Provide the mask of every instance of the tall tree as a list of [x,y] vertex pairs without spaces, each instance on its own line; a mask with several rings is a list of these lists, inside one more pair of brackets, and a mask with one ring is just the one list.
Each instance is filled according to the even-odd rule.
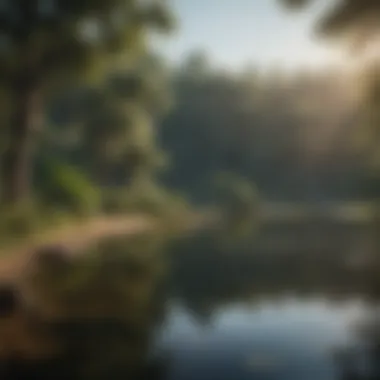
[[68,78],[79,78],[95,67],[101,71],[116,57],[126,56],[130,58],[144,50],[146,44],[145,37],[146,30],[152,28],[167,29],[171,24],[171,19],[163,1],[117,0],[1,0],[0,6],[0,83],[10,100],[11,108],[9,114],[3,117],[6,128],[7,143],[4,149],[2,179],[2,195],[4,201],[13,203],[29,195],[30,187],[30,178],[33,162],[33,152],[36,147],[36,136],[41,126],[44,113],[44,97],[47,91],[52,85],[61,84]]
[[[136,174],[152,172],[160,163],[161,153],[157,146],[155,136],[156,132],[155,121],[165,114],[171,102],[165,70],[161,60],[157,57],[149,55],[144,57],[136,63],[135,67],[113,72],[104,82],[103,86],[82,86],[78,88],[71,89],[52,100],[49,114],[54,126],[49,128],[50,134],[47,138],[43,151],[49,151],[49,156],[59,156],[80,168],[90,176],[94,182],[101,186],[122,185],[129,183],[136,178]],[[54,148],[53,151],[46,146],[50,140]]]
[[[357,39],[362,42],[375,35],[380,32],[380,2],[377,0],[335,0],[330,3],[330,7],[326,8],[326,12],[322,16],[317,26],[317,31],[322,35],[331,37],[336,36],[347,38],[348,40]],[[321,0],[279,0],[291,8],[298,8]]]

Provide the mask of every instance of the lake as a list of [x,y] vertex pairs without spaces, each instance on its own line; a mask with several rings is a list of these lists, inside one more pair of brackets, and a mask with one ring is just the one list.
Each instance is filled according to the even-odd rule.
[[[101,380],[105,379],[168,380],[373,380],[380,362],[380,320],[377,308],[380,298],[380,275],[378,265],[359,267],[345,264],[343,249],[333,254],[329,251],[286,250],[261,253],[250,241],[236,243],[206,234],[170,243],[159,255],[156,251],[156,244],[127,246],[113,247],[93,263],[73,263],[57,270],[43,267],[31,283],[38,309],[25,309],[21,304],[13,310],[6,309],[0,324],[4,338],[0,345],[7,355],[0,363],[0,379],[20,379]],[[37,362],[27,359],[38,350],[42,356]],[[62,284],[71,284],[75,278],[75,287],[62,288]],[[7,332],[11,326],[14,335]]]
[[[380,341],[373,332],[369,335],[374,341],[359,334],[361,326],[368,324],[368,319],[376,316],[375,307],[378,302],[373,293],[377,294],[376,275],[367,270],[361,274],[342,265],[341,255],[332,260],[329,254],[278,257],[259,255],[247,255],[238,252],[222,252],[206,239],[197,244],[177,248],[173,261],[173,293],[168,302],[165,319],[158,330],[155,350],[164,359],[165,369],[162,378],[168,380],[246,380],[250,379],[267,380],[318,380],[371,379],[371,357],[376,354],[374,348]],[[373,331],[380,331],[379,323]],[[380,354],[374,360],[380,363]]]
[[[157,339],[157,350],[166,354],[166,380],[193,380],[208,379],[223,380],[268,379],[295,380],[300,379],[315,380],[332,380],[344,378],[335,358],[338,351],[356,344],[356,338],[351,327],[369,310],[361,301],[354,300],[338,305],[322,299],[297,300],[291,296],[275,300],[264,299],[260,301],[239,303],[222,306],[211,315],[207,322],[201,320],[179,302],[173,302]],[[360,356],[356,355],[357,366],[360,367]]]

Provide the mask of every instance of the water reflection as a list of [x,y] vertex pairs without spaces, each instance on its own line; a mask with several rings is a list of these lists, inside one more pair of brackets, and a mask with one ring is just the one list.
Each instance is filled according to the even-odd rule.
[[[172,306],[172,316],[168,321],[163,340],[177,353],[176,364],[171,370],[171,379],[195,379],[199,378],[238,379],[252,378],[265,379],[376,379],[378,375],[375,365],[380,359],[374,348],[378,343],[370,345],[358,333],[356,325],[369,315],[373,315],[373,307],[378,303],[378,272],[376,267],[357,268],[346,265],[340,254],[333,256],[329,253],[321,252],[317,255],[291,253],[282,256],[245,254],[244,250],[236,249],[232,254],[220,248],[210,236],[202,236],[188,244],[184,242],[173,251],[172,294],[181,306]],[[375,339],[373,332],[370,339],[380,343],[380,337]]]
[[347,267],[339,254],[333,256],[329,253],[321,252],[317,255],[311,255],[307,252],[298,253],[294,252],[279,256],[246,253],[245,248],[226,252],[220,248],[213,238],[209,236],[201,236],[189,242],[184,241],[173,248],[171,258],[172,262],[171,281],[173,291],[172,296],[182,299],[190,311],[202,318],[208,315],[220,305],[239,300],[254,302],[261,299],[276,298],[282,299],[284,295],[290,294],[306,300],[320,296],[336,305],[352,298],[359,298],[365,302],[377,302],[380,294],[378,284],[378,268],[371,266],[361,269]]
[[288,300],[283,302],[264,302],[254,307],[248,307],[241,303],[229,306],[220,311],[210,326],[206,329],[193,318],[182,305],[174,305],[163,332],[162,343],[165,347],[171,347],[175,356],[174,364],[170,369],[170,379],[193,379],[202,378],[231,379],[235,378],[242,379],[338,379],[338,370],[332,360],[334,348],[348,344],[351,338],[348,327],[349,320],[357,315],[359,305],[348,304],[343,308],[332,309],[322,301],[301,302]]
[[161,265],[146,252],[146,255],[126,255],[126,246],[120,245],[105,253],[104,249],[82,260],[73,262],[63,258],[62,253],[55,248],[41,254],[26,279],[21,293],[9,286],[4,286],[0,292],[0,379],[126,379],[159,378],[162,372],[162,364],[149,358],[150,345],[155,328],[162,318],[165,303],[162,298],[161,279]]
[[356,339],[354,344],[337,352],[336,358],[341,369],[342,380],[350,379],[363,380],[373,380],[380,379],[380,316],[378,310],[372,310],[355,325],[353,329]]
[[295,380],[299,379],[366,380],[379,378],[380,348],[380,319],[378,311],[378,276],[376,268],[358,269],[345,265],[340,255],[332,256],[328,253],[313,254],[290,252],[285,255],[247,254],[247,244],[225,248],[214,236],[204,235],[178,242],[159,252],[160,244],[154,241],[115,244],[99,248],[98,252],[75,263],[63,258],[59,249],[42,253],[24,284],[22,296],[14,288],[5,286],[0,289],[0,379],[9,379],[137,379],[193,380],[204,379],[268,379]]

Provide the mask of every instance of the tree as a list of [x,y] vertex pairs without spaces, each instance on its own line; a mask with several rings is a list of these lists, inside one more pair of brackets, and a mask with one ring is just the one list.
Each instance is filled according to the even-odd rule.
[[2,188],[4,201],[13,203],[29,195],[30,175],[33,168],[33,154],[36,147],[36,138],[43,123],[41,118],[44,114],[44,98],[47,92],[54,85],[60,85],[69,78],[80,78],[86,73],[92,72],[95,68],[102,73],[112,61],[123,53],[123,59],[131,60],[145,49],[144,31],[151,28],[166,29],[171,25],[171,19],[163,1],[117,0],[47,0],[43,1],[31,0],[5,0],[0,3],[0,60],[1,86],[6,92],[12,106],[9,113],[3,117],[6,127],[7,142],[3,158]]
[[[336,2],[335,6],[330,9],[323,15],[317,27],[317,31],[324,37],[336,37],[347,42],[356,49],[362,51],[366,49],[372,41],[378,50],[378,38],[380,35],[380,2],[377,0],[342,0]],[[380,221],[380,211],[378,203],[379,193],[379,157],[380,107],[380,79],[379,60],[375,58],[372,62],[370,68],[366,67],[367,74],[366,83],[366,93],[363,100],[364,110],[364,128],[365,132],[369,137],[369,142],[366,147],[368,151],[368,160],[370,164],[370,170],[366,170],[370,189],[377,201],[373,206],[373,215],[375,223],[374,228],[375,241],[378,249],[378,232]],[[311,2],[311,0],[299,1],[285,0],[285,3],[301,3],[296,5],[303,5]]]
[[163,164],[163,154],[156,144],[156,123],[166,112],[170,106],[170,97],[163,65],[158,57],[146,56],[135,67],[113,73],[106,80],[102,87],[82,87],[78,89],[71,89],[66,93],[52,101],[49,113],[55,127],[52,133],[52,142],[55,146],[55,152],[49,151],[51,155],[56,156],[56,149],[60,146],[64,159],[79,167],[91,177],[94,182],[101,186],[118,186],[128,184],[141,172],[148,172],[152,173]]
[[230,173],[222,173],[217,176],[216,181],[217,188],[216,193],[220,203],[221,208],[225,214],[226,226],[225,225],[226,231],[223,231],[223,234],[230,234],[236,237],[243,236],[251,233],[253,228],[258,220],[259,212],[259,194],[255,185],[245,179]]
[[[352,41],[353,39],[358,43],[363,42],[372,37],[380,32],[380,2],[376,0],[335,0],[332,7],[327,9],[319,21],[317,28],[317,32],[322,35],[331,37],[336,36],[347,38]],[[292,8],[299,8],[317,1],[318,0],[280,0],[286,5]]]
[[208,54],[203,51],[196,51],[191,53],[189,57],[188,56],[181,68],[183,75],[194,80],[200,80],[206,76],[210,73],[210,64]]
[[[348,139],[357,127],[355,121],[359,113],[348,89],[349,83],[341,73],[331,72],[316,74],[305,72],[290,76],[282,72],[252,73],[222,73],[212,65],[200,75],[191,76],[181,68],[190,63],[188,59],[174,75],[172,87],[175,92],[176,106],[160,126],[158,136],[165,151],[169,152],[175,165],[166,172],[163,179],[168,186],[180,189],[195,202],[207,203],[215,197],[209,180],[219,172],[231,172],[256,184],[269,200],[299,200],[319,196],[332,197],[349,196],[359,189],[346,184],[361,184],[358,174],[362,162],[347,149]],[[310,177],[319,184],[318,193],[310,194]],[[339,139],[338,134],[343,135],[346,139]],[[340,141],[334,144],[333,139]]]
[[[316,29],[321,36],[331,38],[336,37],[340,40],[344,40],[349,43],[362,50],[372,41],[376,44],[380,35],[380,2],[377,0],[336,0],[333,7],[327,9],[318,22]],[[370,67],[366,67],[365,82],[367,92],[364,97],[365,110],[367,115],[366,126],[369,127],[372,142],[369,148],[370,154],[373,155],[374,147],[379,138],[380,124],[380,114],[378,110],[380,102],[380,79],[379,60],[375,58],[371,63]],[[280,0],[285,4],[291,7],[300,8],[317,0]]]

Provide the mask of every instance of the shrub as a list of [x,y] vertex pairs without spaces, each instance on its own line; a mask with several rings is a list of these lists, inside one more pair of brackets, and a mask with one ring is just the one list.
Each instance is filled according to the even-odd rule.
[[41,165],[40,172],[40,179],[38,185],[39,191],[44,201],[53,206],[78,213],[90,213],[99,209],[100,201],[100,191],[86,178],[85,174],[74,167],[54,160],[47,160]]

